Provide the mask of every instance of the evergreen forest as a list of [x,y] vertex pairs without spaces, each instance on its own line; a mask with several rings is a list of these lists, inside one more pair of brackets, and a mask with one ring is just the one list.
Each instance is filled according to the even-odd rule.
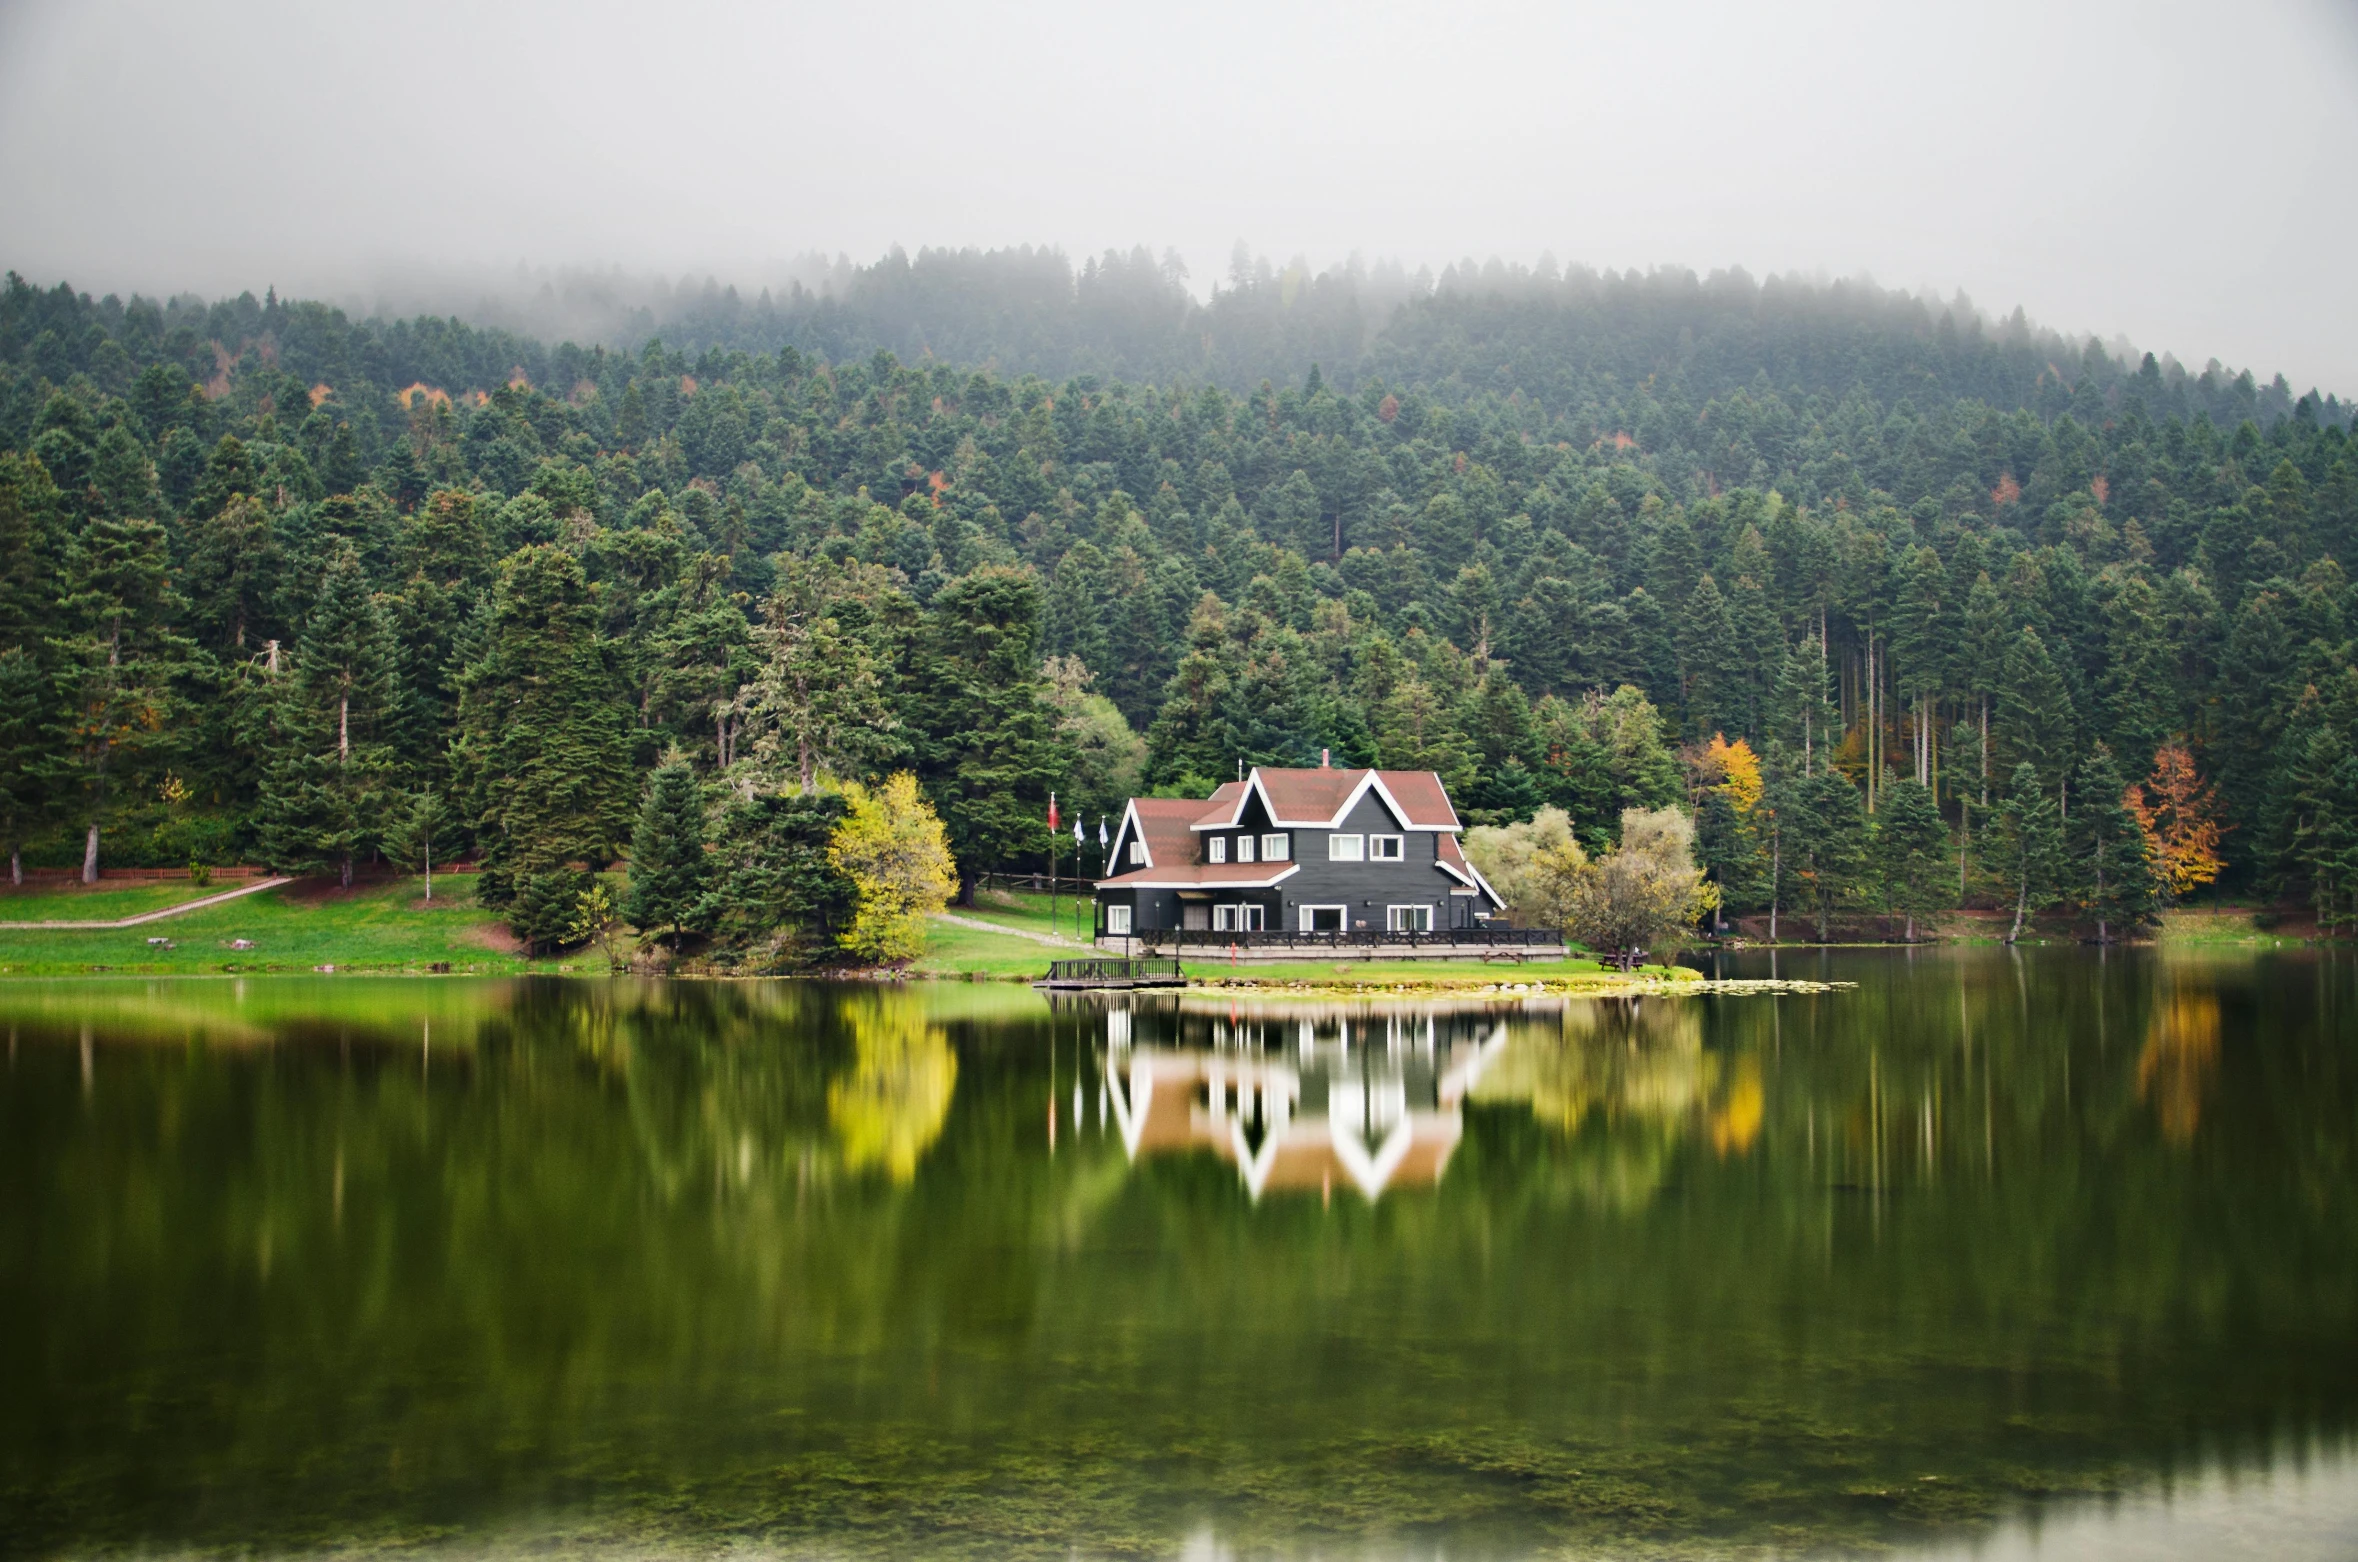
[[2342,400],[1859,284],[1463,265],[1434,276],[1238,262],[1207,304],[1168,260],[1030,251],[904,254],[753,301],[707,287],[585,344],[439,318],[359,319],[322,302],[100,297],[9,276],[0,296],[0,837],[21,866],[261,863],[313,874],[466,857],[527,939],[560,942],[585,871],[670,841],[682,888],[635,919],[741,946],[845,924],[854,910],[824,847],[848,808],[841,785],[910,772],[942,823],[959,877],[1046,865],[1049,793],[1086,822],[1081,868],[1096,867],[1097,823],[1134,790],[1198,795],[1252,763],[1436,769],[1470,820],[1503,825],[1560,807],[1593,849],[1631,807],[1688,806],[1725,915],[1775,909],[1797,931],[1973,903],[2118,931],[2195,886],[2307,902],[2331,926],[2358,904],[2358,458]]

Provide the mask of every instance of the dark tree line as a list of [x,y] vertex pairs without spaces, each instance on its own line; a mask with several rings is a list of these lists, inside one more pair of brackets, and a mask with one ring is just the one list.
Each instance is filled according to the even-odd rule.
[[[977,258],[922,256],[860,273],[844,296],[769,303],[698,351],[556,347],[451,321],[353,322],[318,304],[97,300],[9,281],[0,318],[0,827],[30,861],[231,859],[341,872],[386,850],[421,794],[443,799],[494,900],[564,902],[574,869],[625,849],[648,773],[676,749],[706,789],[743,894],[821,918],[826,897],[747,842],[824,835],[801,777],[917,771],[967,872],[1039,858],[1047,790],[1094,815],[1135,785],[1196,791],[1255,761],[1433,767],[1480,819],[1563,805],[1586,835],[1682,791],[1674,743],[1748,736],[1785,808],[1885,819],[1898,781],[1923,787],[1914,869],[1980,828],[1994,851],[2025,766],[2061,837],[2178,738],[2217,793],[2231,875],[2347,911],[2358,876],[2358,693],[2342,559],[2358,542],[2358,483],[2341,404],[2212,369],[2200,375],[1858,289],[1459,268],[1334,338],[1336,377],[1303,362],[1239,395],[1217,387],[1236,365],[1122,352],[1156,382],[1008,377],[934,357],[738,349],[778,320],[853,319],[861,288],[901,288],[922,340],[1019,361],[1105,351],[1158,295],[1179,322],[1271,316],[1233,339],[1296,353],[1321,310],[1373,308],[1379,277],[1240,271],[1208,306],[1140,256],[1046,282],[1029,317],[944,282]],[[1867,879],[1835,862],[1804,869],[1828,908],[1860,902]],[[1729,894],[1784,901],[1781,860]],[[1974,892],[1996,896],[2006,875],[1977,845]]]

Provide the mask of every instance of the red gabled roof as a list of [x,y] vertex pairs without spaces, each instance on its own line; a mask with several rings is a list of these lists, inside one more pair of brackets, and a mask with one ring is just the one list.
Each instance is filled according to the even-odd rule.
[[1461,826],[1438,775],[1430,771],[1379,771],[1327,767],[1296,769],[1256,767],[1243,783],[1225,783],[1216,791],[1193,826],[1197,831],[1230,827],[1238,821],[1246,794],[1258,788],[1274,818],[1281,824],[1312,827],[1335,824],[1367,786],[1379,789],[1407,828],[1452,831]]
[[1414,827],[1444,830],[1458,830],[1460,824],[1437,772],[1388,770],[1375,772],[1388,792],[1407,816],[1407,822]]
[[1204,805],[1196,800],[1181,798],[1135,798],[1129,805],[1135,815],[1139,834],[1147,846],[1150,867],[1158,869],[1182,867],[1193,862],[1196,852],[1191,826],[1201,814]]
[[1328,768],[1306,769],[1257,768],[1252,774],[1260,783],[1273,813],[1281,820],[1291,822],[1332,820],[1347,805],[1368,772],[1361,770]]
[[1221,783],[1204,803],[1192,805],[1197,810],[1191,824],[1199,827],[1217,824],[1233,824],[1248,790],[1248,783],[1244,781]]

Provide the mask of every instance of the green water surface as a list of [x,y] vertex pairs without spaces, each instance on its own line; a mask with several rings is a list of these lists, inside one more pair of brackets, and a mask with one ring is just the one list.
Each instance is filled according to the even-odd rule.
[[[2326,953],[2221,958],[2040,950],[1784,957],[1776,973],[1859,984],[1814,995],[1257,1007],[1209,997],[1059,1004],[1007,987],[293,978],[0,984],[0,1552],[381,1550],[1013,1557],[1846,1554],[1976,1543],[2008,1524],[2213,1473],[2301,1468],[2345,1483],[2358,1383],[2358,964]],[[2358,1534],[2330,1527],[2282,1537],[2278,1555],[2341,1555]]]

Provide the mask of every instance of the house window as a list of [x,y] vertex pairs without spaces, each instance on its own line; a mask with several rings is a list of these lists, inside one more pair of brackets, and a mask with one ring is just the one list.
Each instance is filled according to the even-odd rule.
[[1127,845],[1127,861],[1134,866],[1146,865],[1147,860],[1147,849],[1142,839],[1132,839]]
[[1236,861],[1240,863],[1250,863],[1255,860],[1254,839],[1251,835],[1239,835],[1236,839]]
[[1394,932],[1430,932],[1432,928],[1432,907],[1428,904],[1415,905],[1392,905],[1387,907],[1387,930]]
[[1260,855],[1263,862],[1280,862],[1289,860],[1290,838],[1285,833],[1263,834],[1260,838]]
[[1213,927],[1216,932],[1260,931],[1263,927],[1264,907],[1254,903],[1218,905],[1213,907]]
[[1328,838],[1328,855],[1331,862],[1358,862],[1365,859],[1365,838],[1358,834],[1331,834]]
[[1338,933],[1344,930],[1346,907],[1339,905],[1316,906],[1305,905],[1298,907],[1300,931],[1307,933]]
[[1400,835],[1372,835],[1367,838],[1369,860],[1385,862],[1404,861],[1404,837]]
[[1110,936],[1128,936],[1132,929],[1132,907],[1118,904],[1106,906],[1105,931]]
[[1207,841],[1208,861],[1214,864],[1225,864],[1227,857],[1227,842],[1224,836],[1210,836]]

